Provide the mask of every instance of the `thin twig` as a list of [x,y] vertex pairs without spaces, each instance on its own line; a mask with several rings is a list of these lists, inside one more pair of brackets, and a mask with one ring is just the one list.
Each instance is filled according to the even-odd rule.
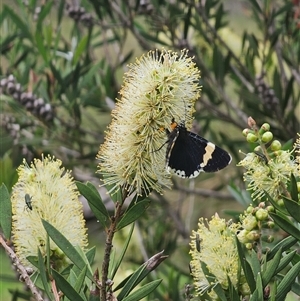
[[1,234],[0,237],[0,243],[4,248],[11,259],[13,263],[17,268],[17,270],[20,274],[27,286],[31,291],[35,300],[39,301],[43,301],[44,300],[38,291],[34,284],[31,280],[25,268],[21,263],[19,259],[15,253],[6,243]]
[[117,224],[119,220],[122,215],[122,206],[126,197],[126,195],[124,199],[123,199],[122,203],[117,202],[115,206],[116,206],[115,214],[111,219],[111,223],[109,228],[107,231],[107,235],[105,243],[104,257],[102,265],[102,268],[101,283],[102,281],[100,293],[101,297],[100,299],[104,301],[107,300],[107,293],[106,291],[108,276],[110,257],[113,244],[112,244],[117,225]]

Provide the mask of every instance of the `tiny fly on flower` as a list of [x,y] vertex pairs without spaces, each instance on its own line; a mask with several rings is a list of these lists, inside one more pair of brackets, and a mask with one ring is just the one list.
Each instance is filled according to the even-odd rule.
[[31,199],[32,201],[32,196],[28,195],[30,194],[25,194],[25,202],[28,209],[32,210],[32,202]]

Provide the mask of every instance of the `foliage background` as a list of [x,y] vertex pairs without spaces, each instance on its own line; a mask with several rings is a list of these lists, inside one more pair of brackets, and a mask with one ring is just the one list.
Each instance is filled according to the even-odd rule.
[[[246,126],[247,116],[253,116],[258,123],[269,122],[275,136],[283,142],[293,139],[299,130],[300,42],[300,24],[299,1],[221,1],[217,0],[197,1],[120,1],[92,0],[87,1],[17,1],[1,3],[1,159],[1,180],[10,189],[16,180],[15,168],[21,163],[23,157],[30,161],[34,158],[49,153],[61,159],[66,167],[73,170],[74,177],[81,181],[91,181],[98,185],[95,156],[103,139],[105,129],[110,120],[110,112],[113,107],[122,83],[122,75],[127,69],[126,65],[148,50],[165,48],[176,51],[187,48],[201,70],[203,90],[202,95],[196,106],[194,131],[229,151],[235,160],[226,171],[211,175],[201,175],[196,180],[188,181],[174,178],[174,189],[163,196],[153,195],[153,201],[143,218],[138,221],[131,250],[126,257],[128,264],[123,267],[124,275],[153,254],[163,249],[170,256],[168,262],[157,271],[165,280],[158,289],[158,297],[174,300],[184,292],[184,284],[190,283],[188,247],[190,231],[194,229],[200,216],[210,216],[216,211],[224,215],[223,208],[234,217],[251,201],[246,192],[242,193],[244,197],[238,204],[225,188],[228,184],[243,191],[242,171],[234,166],[240,160],[239,149],[248,150],[240,131]],[[103,231],[86,206],[86,215],[90,236],[90,245],[99,245],[95,266],[102,260]],[[112,210],[112,204],[105,192],[99,189],[108,207]],[[121,246],[127,231],[119,232],[117,240]],[[1,270],[1,278],[6,275]],[[2,291],[8,289],[2,285]]]

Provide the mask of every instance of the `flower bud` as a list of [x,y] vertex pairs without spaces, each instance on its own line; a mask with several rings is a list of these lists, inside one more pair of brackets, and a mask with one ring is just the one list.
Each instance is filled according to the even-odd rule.
[[260,237],[259,233],[257,231],[253,230],[249,232],[246,236],[246,237],[248,240],[249,241],[255,241],[259,239]]
[[256,220],[255,216],[251,215],[248,215],[242,222],[242,224],[243,228],[250,231],[251,230],[255,228],[256,228],[257,224],[257,220]]
[[271,144],[271,150],[273,151],[277,151],[281,149],[281,144],[278,140],[274,140]]
[[248,231],[244,229],[245,230],[241,230],[237,235],[237,239],[238,238],[240,242],[244,244],[249,242],[249,239],[247,238],[247,234],[250,232]]
[[252,243],[247,243],[246,242],[245,247],[249,250],[253,249],[253,247]]
[[266,210],[269,212],[274,212],[274,210],[275,210],[273,206],[270,205],[266,207]]
[[248,128],[245,128],[242,132],[242,134],[246,137],[250,131]]
[[246,138],[247,142],[256,142],[257,140],[257,136],[251,133],[248,133]]
[[262,139],[262,142],[266,143],[270,142],[273,138],[273,136],[272,132],[269,131],[265,132],[262,136],[261,141]]
[[267,227],[271,229],[273,229],[275,227],[275,223],[272,221],[268,221],[267,223]]
[[297,182],[297,190],[299,194],[300,192],[300,182]]
[[268,123],[264,123],[261,127],[261,129],[265,132],[269,131],[270,129],[270,124]]
[[262,221],[267,219],[268,217],[268,211],[265,209],[260,208],[260,210],[259,208],[255,215],[258,220]]
[[252,213],[254,208],[253,207],[252,205],[249,205],[246,210],[246,213]]

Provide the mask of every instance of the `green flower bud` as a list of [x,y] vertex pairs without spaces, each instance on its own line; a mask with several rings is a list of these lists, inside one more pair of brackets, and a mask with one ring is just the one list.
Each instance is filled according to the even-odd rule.
[[246,242],[245,247],[249,250],[253,249],[253,247],[252,243],[247,243]]
[[242,222],[242,224],[243,228],[249,231],[255,228],[256,228],[257,224],[257,219],[252,215],[248,215]]
[[274,236],[270,235],[269,234],[267,241],[267,242],[272,243],[274,240]]
[[300,182],[297,182],[297,190],[299,194],[300,192]]
[[272,132],[266,131],[268,132],[266,132],[262,135],[261,139],[263,143],[267,143],[271,141],[273,139],[273,135]]
[[273,151],[277,151],[281,149],[281,144],[278,140],[274,140],[273,142],[272,140],[271,146],[271,150]]
[[248,231],[244,229],[245,230],[241,230],[237,235],[237,239],[238,238],[240,242],[244,244],[249,242],[249,239],[247,238],[247,234],[250,232]]
[[266,210],[269,212],[274,212],[274,210],[275,210],[273,206],[270,205],[266,207]]
[[276,224],[272,221],[268,221],[267,224],[268,228],[273,229],[275,225]]
[[280,200],[277,200],[277,204],[281,207],[282,207],[286,206],[284,204],[284,202],[281,198]]
[[246,237],[248,240],[249,241],[255,241],[259,239],[260,237],[260,235],[257,231],[253,230],[249,232],[246,236]]
[[247,142],[256,142],[257,140],[257,136],[251,133],[248,133],[246,138]]
[[268,217],[268,211],[265,209],[260,208],[260,210],[259,208],[255,215],[257,219],[262,221],[267,219]]
[[270,124],[266,123],[265,123],[261,126],[261,129],[265,132],[266,132],[270,130]]
[[246,137],[250,131],[248,128],[245,128],[242,132],[242,134]]
[[246,213],[252,213],[254,208],[253,207],[252,205],[249,205],[246,210]]

